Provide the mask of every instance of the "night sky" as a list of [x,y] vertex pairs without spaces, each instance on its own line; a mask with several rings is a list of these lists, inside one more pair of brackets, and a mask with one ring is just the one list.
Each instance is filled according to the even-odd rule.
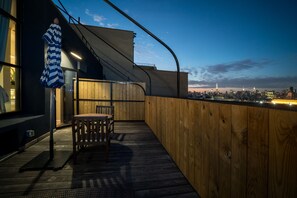
[[[179,60],[181,71],[189,72],[189,87],[215,87],[217,82],[220,87],[271,88],[282,88],[297,87],[297,1],[281,0],[276,1],[272,0],[206,0],[110,0],[114,4],[148,29],[172,48]],[[134,31],[136,32],[134,62],[141,63],[155,64],[158,69],[176,71],[175,61],[169,52],[161,45],[128,20],[121,15],[102,0],[61,0],[65,7],[75,18],[80,17],[83,24]],[[59,6],[58,0],[53,1]]]

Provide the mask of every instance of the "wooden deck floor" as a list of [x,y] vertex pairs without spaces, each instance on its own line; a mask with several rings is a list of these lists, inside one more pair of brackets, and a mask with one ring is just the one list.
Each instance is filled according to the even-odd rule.
[[[146,124],[142,122],[116,122],[115,127],[116,135],[112,141],[109,157],[109,162],[105,162],[103,149],[95,149],[84,152],[80,152],[78,156],[78,163],[74,165],[71,158],[62,169],[56,171],[52,170],[27,171],[19,172],[20,167],[21,167],[36,156],[49,148],[48,137],[30,147],[26,151],[16,155],[0,163],[0,197],[97,197],[200,197],[188,182]],[[54,136],[55,144],[55,150],[68,151],[72,151],[72,145],[71,128],[65,128],[57,131]]]

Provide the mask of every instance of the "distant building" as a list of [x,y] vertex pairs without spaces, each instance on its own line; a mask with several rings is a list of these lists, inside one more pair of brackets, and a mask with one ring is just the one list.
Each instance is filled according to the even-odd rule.
[[287,92],[286,99],[294,99],[296,94],[294,91],[293,87],[290,87],[289,91]]
[[266,91],[265,93],[266,99],[274,99],[275,97],[275,92],[273,91]]

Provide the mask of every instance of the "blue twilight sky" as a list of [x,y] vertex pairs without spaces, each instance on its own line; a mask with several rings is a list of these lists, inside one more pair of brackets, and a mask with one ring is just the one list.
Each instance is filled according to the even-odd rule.
[[[172,48],[179,60],[181,71],[189,72],[189,86],[196,87],[214,87],[217,82],[220,87],[271,88],[280,88],[297,87],[297,0],[291,0],[160,0],[109,0],[114,4],[148,29]],[[175,61],[169,52],[161,45],[128,20],[121,15],[102,0],[60,0],[66,8],[75,18],[80,17],[82,23],[90,25],[135,31],[136,32],[134,62],[155,64],[158,69],[176,71]],[[53,1],[59,6],[58,0]]]

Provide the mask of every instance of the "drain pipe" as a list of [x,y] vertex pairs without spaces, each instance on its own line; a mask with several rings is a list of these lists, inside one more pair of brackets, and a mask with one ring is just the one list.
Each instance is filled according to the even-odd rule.
[[177,97],[180,97],[180,71],[179,62],[176,55],[175,54],[171,48],[160,39],[147,29],[143,26],[140,24],[135,20],[120,9],[113,4],[108,0],[103,0],[107,3],[113,8],[119,12],[121,14],[127,18],[136,25],[144,31],[151,36],[165,47],[171,53],[175,60],[177,69]]

